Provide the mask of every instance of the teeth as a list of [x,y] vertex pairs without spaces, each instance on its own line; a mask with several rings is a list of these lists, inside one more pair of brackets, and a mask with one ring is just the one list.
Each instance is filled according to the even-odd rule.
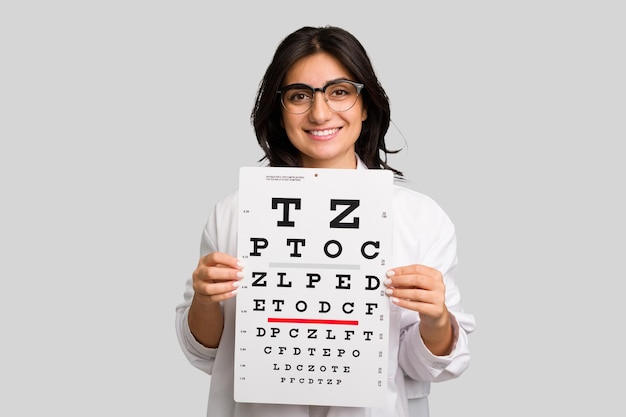
[[340,129],[336,128],[333,128],[335,129],[330,129],[319,131],[311,131],[312,134],[316,136],[327,136],[332,134],[338,131]]

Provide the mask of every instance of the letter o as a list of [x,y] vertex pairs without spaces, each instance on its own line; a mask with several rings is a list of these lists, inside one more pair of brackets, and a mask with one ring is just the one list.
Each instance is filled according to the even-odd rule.
[[[327,257],[331,258],[335,258],[339,256],[342,252],[342,247],[339,241],[335,240],[328,240],[324,246],[324,251]],[[329,251],[329,247],[331,244],[336,246],[336,253],[332,254]]]

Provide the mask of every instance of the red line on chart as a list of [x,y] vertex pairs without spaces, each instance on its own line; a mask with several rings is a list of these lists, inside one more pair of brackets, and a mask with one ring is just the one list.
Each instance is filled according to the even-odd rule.
[[268,318],[267,321],[271,323],[291,323],[314,324],[320,324],[343,325],[358,325],[358,320],[336,320],[316,319],[294,318]]

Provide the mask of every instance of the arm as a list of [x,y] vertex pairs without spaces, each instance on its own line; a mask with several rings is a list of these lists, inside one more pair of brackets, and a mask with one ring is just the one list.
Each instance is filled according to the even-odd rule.
[[200,248],[200,257],[196,269],[186,283],[183,302],[176,307],[176,330],[179,343],[185,355],[192,365],[210,374],[224,327],[224,301],[233,297],[236,293],[241,267],[233,256],[236,252],[236,236],[237,224],[236,220],[237,194],[233,193],[215,206],[203,230]]
[[457,265],[456,235],[454,226],[443,210],[432,199],[422,197],[418,200],[404,206],[410,209],[399,212],[397,218],[401,245],[394,247],[398,259],[403,260],[406,264],[390,270],[386,282],[387,292],[393,303],[403,308],[399,354],[399,365],[408,376],[418,381],[439,381],[458,377],[469,365],[468,334],[474,329],[475,323],[473,316],[464,312],[460,300],[460,292],[455,280]]
[[454,281],[452,273],[448,273],[443,277],[446,284],[446,314],[451,332],[451,343],[445,353],[437,352],[424,334],[425,326],[420,315],[416,316],[412,311],[407,309],[402,320],[404,324],[401,333],[399,356],[399,363],[406,375],[417,381],[428,381],[432,382],[441,381],[457,378],[468,368],[470,360],[470,353],[468,343],[468,335],[475,329],[475,321],[474,316],[463,311],[460,301],[460,295],[459,290]]

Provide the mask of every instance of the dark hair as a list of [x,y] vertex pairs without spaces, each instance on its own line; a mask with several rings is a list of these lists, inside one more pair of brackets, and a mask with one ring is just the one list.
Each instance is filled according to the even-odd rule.
[[356,153],[369,169],[389,169],[397,176],[402,177],[403,173],[387,165],[387,155],[400,151],[387,149],[384,139],[390,124],[390,109],[389,98],[379,82],[367,53],[361,43],[351,34],[343,29],[331,26],[319,27],[311,27],[305,26],[290,34],[279,44],[260,84],[251,116],[251,120],[259,143],[265,154],[261,161],[267,159],[270,166],[301,166],[300,154],[288,139],[285,129],[281,125],[281,108],[279,95],[275,94],[280,88],[286,73],[297,60],[321,52],[329,53],[342,63],[359,82],[365,85],[361,94],[364,106],[367,110],[368,117],[363,123],[362,129],[355,146]]

